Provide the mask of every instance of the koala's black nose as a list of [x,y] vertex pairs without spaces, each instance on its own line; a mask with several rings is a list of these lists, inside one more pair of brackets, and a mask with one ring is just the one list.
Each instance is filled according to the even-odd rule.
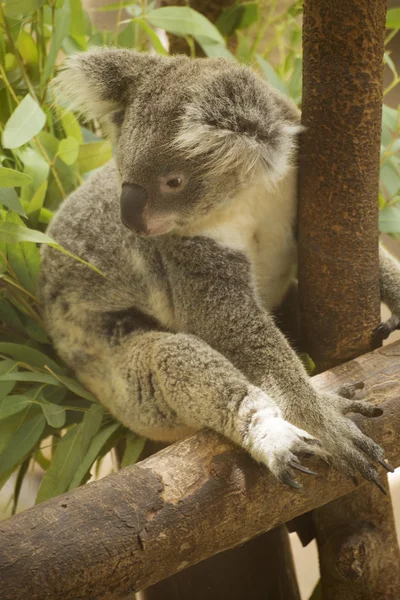
[[120,199],[120,207],[121,221],[125,226],[138,232],[142,232],[145,231],[145,224],[143,218],[143,212],[147,202],[148,195],[146,190],[140,185],[128,183],[123,183]]

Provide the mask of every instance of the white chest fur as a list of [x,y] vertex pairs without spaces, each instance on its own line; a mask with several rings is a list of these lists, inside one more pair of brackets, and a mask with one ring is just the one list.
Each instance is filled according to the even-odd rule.
[[272,309],[280,303],[289,285],[296,256],[296,247],[293,232],[293,228],[296,215],[296,172],[293,168],[274,189],[268,189],[261,175],[253,185],[237,194],[233,202],[213,215],[201,228],[197,233],[211,238],[223,246],[246,253],[251,265],[256,289],[265,308]]

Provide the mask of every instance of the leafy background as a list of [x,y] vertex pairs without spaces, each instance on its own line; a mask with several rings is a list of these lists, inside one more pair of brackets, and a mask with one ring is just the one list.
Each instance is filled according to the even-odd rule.
[[[301,105],[301,24],[302,2],[298,0],[283,9],[277,1],[237,3],[223,11],[215,25],[191,8],[171,6],[156,8],[154,2],[117,2],[97,10],[116,14],[116,26],[99,31],[79,0],[0,0],[0,422],[0,488],[12,477],[13,489],[7,507],[7,513],[17,511],[22,483],[30,469],[43,474],[36,498],[40,502],[71,489],[98,475],[104,457],[112,451],[119,467],[136,462],[146,441],[123,429],[79,383],[55,355],[43,327],[36,291],[40,262],[38,243],[51,244],[64,251],[44,233],[61,201],[95,170],[107,162],[112,154],[110,142],[103,138],[97,122],[81,124],[53,94],[50,84],[55,70],[67,55],[101,45],[116,45],[167,55],[167,32],[184,38],[192,55],[221,56],[251,65],[275,87]],[[400,110],[384,105],[381,157],[381,181],[379,197],[381,231],[400,237]],[[385,59],[389,80],[384,93],[389,94],[400,81],[394,62],[388,50]],[[387,43],[400,30],[400,9],[391,9],[387,19]]]

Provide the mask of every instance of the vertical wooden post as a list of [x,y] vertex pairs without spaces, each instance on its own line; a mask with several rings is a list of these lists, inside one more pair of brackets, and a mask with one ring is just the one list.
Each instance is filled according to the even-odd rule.
[[[383,63],[386,5],[385,0],[305,0],[303,32],[304,53],[303,82],[303,122],[305,130],[300,159],[299,244],[299,263],[300,305],[305,347],[321,371],[372,349],[374,331],[380,318],[378,243],[378,195]],[[400,559],[390,500],[371,487],[358,492],[315,511],[314,520],[320,557],[323,600],[400,599]]]

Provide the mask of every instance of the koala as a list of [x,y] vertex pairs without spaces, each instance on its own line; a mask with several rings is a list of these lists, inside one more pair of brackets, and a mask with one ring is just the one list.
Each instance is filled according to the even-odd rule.
[[[170,443],[207,426],[242,447],[281,481],[297,489],[295,470],[313,473],[301,464],[301,457],[310,453],[322,456],[352,478],[358,473],[381,486],[373,460],[389,469],[382,449],[357,428],[345,413],[353,412],[372,417],[382,413],[370,403],[336,394],[317,392],[295,352],[277,326],[273,315],[289,293],[296,261],[296,142],[301,125],[297,108],[248,68],[222,59],[153,56],[123,49],[98,49],[70,57],[55,82],[73,109],[86,118],[97,119],[107,127],[114,144],[116,158],[95,173],[61,205],[47,232],[61,245],[101,270],[101,274],[50,247],[43,248],[40,294],[46,326],[58,353],[79,379],[118,420],[139,435]],[[395,314],[400,314],[400,269],[390,256],[382,250],[382,294]]]

